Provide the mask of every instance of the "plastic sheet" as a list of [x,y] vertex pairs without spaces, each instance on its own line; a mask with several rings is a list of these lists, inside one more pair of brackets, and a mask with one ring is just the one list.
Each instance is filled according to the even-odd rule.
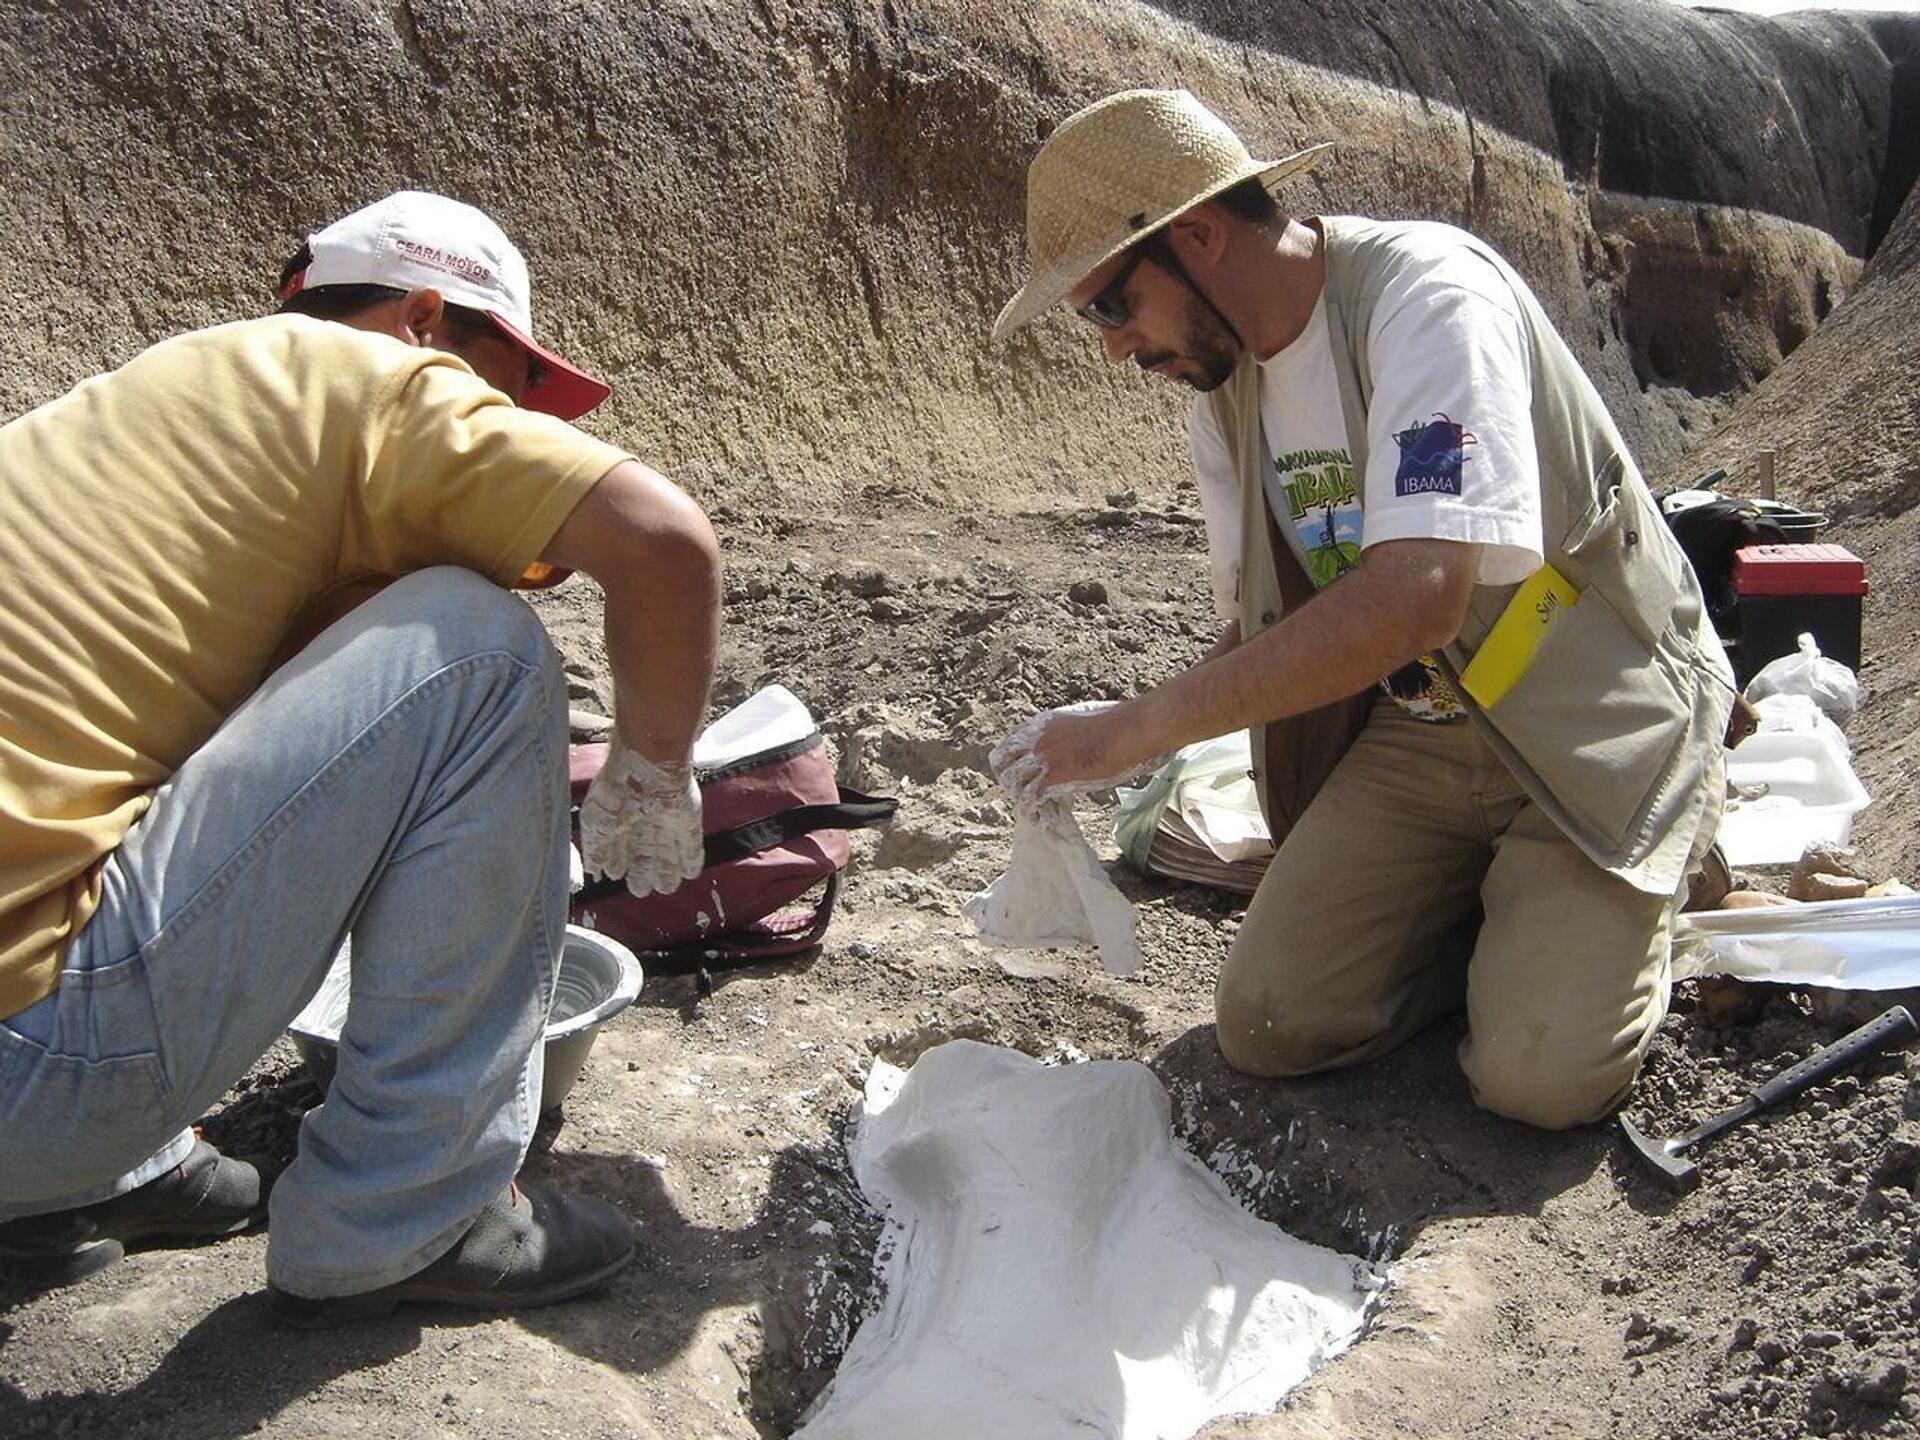
[[1675,925],[1675,979],[1712,975],[1841,989],[1886,990],[1920,986],[1920,896],[1898,896],[1682,914]]

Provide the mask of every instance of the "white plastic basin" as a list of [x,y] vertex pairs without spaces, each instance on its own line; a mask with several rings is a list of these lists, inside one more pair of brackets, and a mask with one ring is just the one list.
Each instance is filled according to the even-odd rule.
[[1791,864],[1815,841],[1848,842],[1854,816],[1871,801],[1841,747],[1829,736],[1817,731],[1757,732],[1727,754],[1728,778],[1736,793],[1757,792],[1748,798],[1730,798],[1718,839],[1730,865]]
[[[628,948],[596,932],[568,924],[544,1041],[542,1111],[556,1108],[574,1086],[601,1025],[635,1001],[644,979],[641,964]],[[318,991],[289,1027],[289,1034],[309,1075],[324,1093],[334,1074],[339,1037],[347,1015],[350,985],[348,957],[344,953],[334,963]]]

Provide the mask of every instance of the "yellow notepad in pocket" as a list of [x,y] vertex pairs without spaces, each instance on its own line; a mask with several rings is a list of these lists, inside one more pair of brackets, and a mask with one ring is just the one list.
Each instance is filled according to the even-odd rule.
[[1580,592],[1553,567],[1544,564],[1520,584],[1460,677],[1463,688],[1482,708],[1493,708],[1529,667],[1545,635],[1562,610],[1577,604]]

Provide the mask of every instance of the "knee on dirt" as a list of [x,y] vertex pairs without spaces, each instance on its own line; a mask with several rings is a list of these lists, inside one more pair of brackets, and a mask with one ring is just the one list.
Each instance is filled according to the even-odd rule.
[[1343,1057],[1372,1037],[1337,1033],[1331,1027],[1304,1025],[1294,1019],[1253,1006],[1231,1004],[1224,998],[1216,1004],[1216,1036],[1221,1051],[1229,1066],[1242,1073],[1268,1079],[1310,1074],[1340,1064]]
[[1461,1062],[1477,1105],[1491,1112],[1544,1130],[1564,1130],[1602,1120],[1624,1099],[1639,1069],[1639,1055],[1583,1065],[1567,1056],[1548,1056],[1529,1063],[1518,1063],[1497,1055],[1488,1055],[1486,1046],[1474,1047],[1470,1036],[1461,1046]]

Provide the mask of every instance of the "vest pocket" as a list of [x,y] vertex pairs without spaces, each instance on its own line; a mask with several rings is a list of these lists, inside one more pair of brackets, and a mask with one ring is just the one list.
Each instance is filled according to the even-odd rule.
[[1629,475],[1620,456],[1609,459],[1595,485],[1600,500],[1571,527],[1561,543],[1562,560],[1548,557],[1584,595],[1595,590],[1605,595],[1626,624],[1639,636],[1647,650],[1652,652],[1671,629],[1686,588],[1685,557],[1671,538],[1644,483]]
[[1637,617],[1622,616],[1599,590],[1589,588],[1554,621],[1526,670],[1496,704],[1484,713],[1598,851],[1631,860],[1639,857],[1638,836],[1661,780],[1689,731],[1690,711],[1682,678],[1672,673],[1673,660],[1643,637]]

